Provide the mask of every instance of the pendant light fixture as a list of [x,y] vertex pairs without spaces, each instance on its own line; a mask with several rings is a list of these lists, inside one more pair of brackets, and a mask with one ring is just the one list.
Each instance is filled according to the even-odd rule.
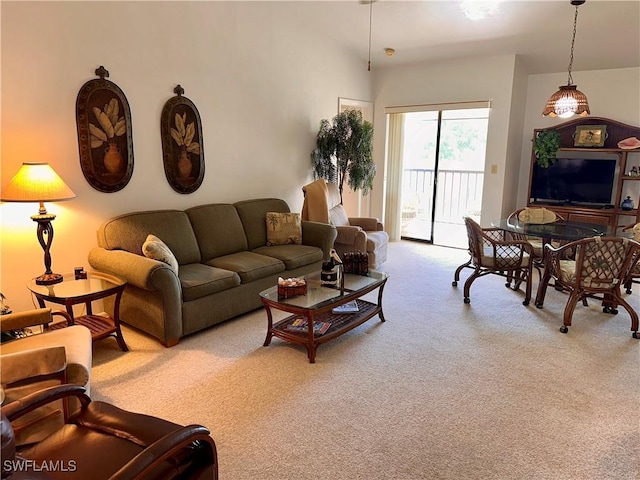
[[369,29],[368,50],[368,71],[371,71],[371,49],[372,27],[372,7],[375,0],[368,0],[369,6]]
[[565,86],[560,86],[558,91],[551,96],[547,102],[542,114],[544,116],[568,118],[574,115],[586,116],[590,114],[590,111],[586,95],[579,91],[573,83],[572,74],[572,67],[574,55],[574,46],[577,27],[578,7],[586,2],[583,0],[571,0],[570,3],[575,6],[575,11],[573,32],[568,69],[568,84]]

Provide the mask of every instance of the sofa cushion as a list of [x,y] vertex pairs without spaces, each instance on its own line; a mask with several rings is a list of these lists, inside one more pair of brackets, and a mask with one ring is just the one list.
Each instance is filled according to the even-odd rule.
[[[185,211],[191,223],[200,248],[203,264],[214,258],[247,250],[247,240],[242,223],[234,206],[230,204],[209,204],[191,208]],[[260,224],[264,225],[264,216]]]
[[304,245],[277,245],[275,246],[266,246],[257,248],[251,251],[255,253],[268,256],[273,257],[283,262],[287,270],[291,270],[323,260],[323,253],[320,248]]
[[286,213],[290,212],[290,208],[284,200],[272,198],[264,198],[237,202],[234,204],[243,225],[248,245],[247,249],[252,250],[267,244],[267,235],[265,219],[267,212],[273,212]]
[[348,216],[342,204],[339,204],[330,209],[330,219],[332,224],[336,226],[349,226],[350,224]]
[[145,257],[163,262],[170,266],[173,271],[178,275],[179,266],[177,260],[167,245],[160,239],[150,233],[147,238],[142,247],[142,251]]
[[267,238],[267,246],[294,244],[300,245],[302,242],[302,231],[300,214],[296,213],[288,213],[268,212],[266,216]]
[[519,212],[518,219],[522,222],[526,224],[543,224],[554,223],[557,219],[557,215],[552,211],[545,208],[540,208],[534,207],[530,208],[528,207]]
[[215,258],[206,262],[208,265],[235,272],[239,275],[242,283],[244,284],[285,271],[285,266],[283,262],[273,257],[262,255],[253,252],[245,251]]
[[181,267],[179,273],[179,277],[183,294],[184,301],[189,301],[240,285],[240,277],[234,272],[202,264],[188,264]]
[[142,256],[142,246],[149,234],[153,234],[159,238],[170,248],[180,265],[200,262],[200,252],[196,238],[187,214],[181,211],[173,210],[159,210],[155,211],[147,211],[135,212],[119,216],[109,220],[102,224],[98,231],[98,245],[109,250],[125,250]]

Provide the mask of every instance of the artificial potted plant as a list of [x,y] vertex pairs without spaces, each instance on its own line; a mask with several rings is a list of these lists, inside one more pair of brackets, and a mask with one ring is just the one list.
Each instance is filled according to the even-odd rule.
[[558,131],[553,129],[539,131],[534,139],[534,152],[538,165],[543,168],[547,168],[555,163],[557,156],[557,152],[560,147],[560,135]]
[[331,123],[326,119],[322,119],[317,136],[316,147],[311,154],[313,170],[315,179],[323,178],[338,185],[341,203],[345,179],[348,179],[348,185],[354,191],[361,190],[365,196],[372,188],[376,172],[376,167],[372,157],[373,127],[371,123],[363,119],[361,110],[349,109],[338,114],[333,118]]

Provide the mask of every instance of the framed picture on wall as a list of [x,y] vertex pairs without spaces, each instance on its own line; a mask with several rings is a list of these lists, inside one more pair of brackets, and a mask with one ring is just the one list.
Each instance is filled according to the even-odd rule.
[[350,109],[359,110],[362,114],[364,120],[369,122],[373,124],[373,112],[374,106],[373,102],[358,100],[351,99],[339,97],[338,102],[338,113],[341,113],[345,111]]
[[607,137],[606,130],[606,125],[584,125],[582,126],[577,126],[574,136],[574,146],[579,147],[602,147]]

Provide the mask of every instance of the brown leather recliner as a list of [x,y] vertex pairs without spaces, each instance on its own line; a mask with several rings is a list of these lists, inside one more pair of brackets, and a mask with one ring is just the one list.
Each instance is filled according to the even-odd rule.
[[[70,480],[74,479],[111,480],[148,479],[168,480],[175,479],[218,479],[217,453],[215,444],[208,429],[199,425],[181,426],[159,418],[125,411],[107,403],[90,400],[81,386],[67,384],[52,387],[36,392],[2,407],[2,478],[11,480],[45,478]],[[36,444],[16,448],[12,428],[7,424],[32,410],[53,401],[72,396],[80,400],[82,407],[77,413],[73,414],[61,429]]]

